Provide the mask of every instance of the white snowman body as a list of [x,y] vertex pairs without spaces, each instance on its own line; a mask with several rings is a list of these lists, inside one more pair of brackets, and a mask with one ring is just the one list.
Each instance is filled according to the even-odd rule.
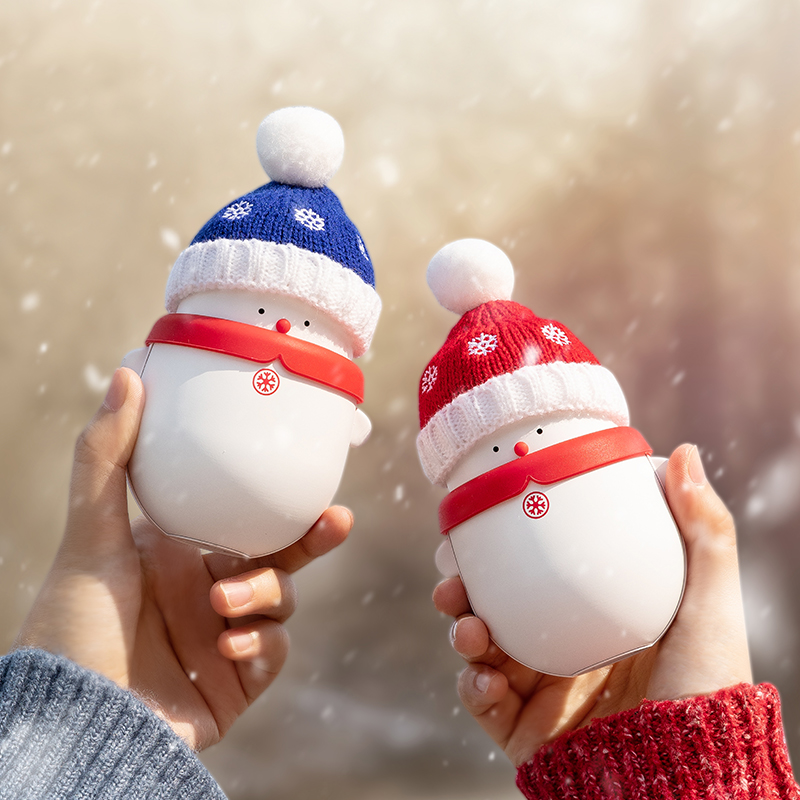
[[[671,515],[651,458],[640,456],[601,467],[544,487],[531,482],[521,494],[487,509],[450,530],[448,537],[456,564],[475,614],[485,622],[495,643],[515,660],[539,672],[570,677],[621,659],[655,643],[668,628],[681,602],[685,580],[685,554],[682,539]],[[446,483],[450,490],[514,457],[514,444],[524,441],[530,452],[614,425],[606,420],[555,415],[541,419],[526,419],[506,426],[480,441],[456,464]]]
[[151,346],[129,353],[122,363],[141,374],[146,398],[138,439],[128,467],[129,485],[144,514],[166,534],[209,549],[247,557],[263,556],[285,548],[304,535],[330,504],[341,478],[349,447],[361,444],[370,432],[370,421],[356,405],[362,401],[363,377],[351,361],[367,351],[381,310],[371,260],[360,234],[327,184],[343,162],[344,138],[338,123],[326,113],[306,106],[276,109],[261,122],[256,137],[256,150],[269,182],[228,203],[207,221],[171,268],[164,298],[168,314],[157,322],[147,340]]
[[[560,676],[574,676],[624,658],[654,644],[665,633],[676,614],[683,595],[686,571],[684,543],[673,519],[646,442],[629,425],[627,402],[615,377],[561,322],[537,316],[532,310],[512,300],[515,271],[506,254],[485,240],[463,239],[444,246],[428,264],[427,282],[440,304],[461,317],[421,375],[419,395],[421,429],[416,447],[427,478],[451,490],[440,511],[440,521],[448,537],[437,553],[437,565],[446,576],[460,575],[474,613],[484,621],[494,642],[511,657],[535,671]],[[522,458],[518,468],[509,462]]]
[[[141,368],[146,400],[139,436],[129,467],[130,487],[144,513],[166,534],[195,543],[209,549],[251,557],[274,553],[299,539],[328,507],[340,481],[349,447],[361,443],[369,432],[369,421],[351,396],[290,372],[278,361],[262,364],[229,355],[178,345],[158,343],[151,345]],[[216,317],[274,329],[278,320],[288,321],[291,327],[285,335],[304,339],[349,358],[348,338],[335,320],[299,299],[268,292],[221,290],[190,295],[179,304],[178,313]]]

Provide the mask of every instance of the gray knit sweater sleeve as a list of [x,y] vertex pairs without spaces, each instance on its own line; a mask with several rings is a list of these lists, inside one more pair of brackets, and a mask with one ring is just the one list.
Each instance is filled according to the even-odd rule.
[[0,658],[0,800],[125,799],[179,800],[224,799],[225,795],[197,757],[175,733],[143,703],[102,676],[82,668],[67,659],[39,650],[20,650]]

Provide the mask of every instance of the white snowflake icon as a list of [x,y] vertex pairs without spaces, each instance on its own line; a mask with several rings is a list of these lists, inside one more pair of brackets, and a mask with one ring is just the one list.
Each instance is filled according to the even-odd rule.
[[226,208],[222,215],[222,218],[231,221],[237,220],[247,216],[253,208],[252,203],[242,200],[243,201],[238,201]]
[[294,211],[294,218],[299,223],[313,231],[322,231],[325,227],[325,219],[309,208],[296,208]]
[[570,344],[570,340],[564,331],[551,323],[542,327],[541,330],[542,334],[549,340],[555,344],[563,346],[566,346]]
[[498,343],[496,334],[481,333],[479,336],[475,337],[468,342],[468,352],[472,355],[486,355],[496,349]]
[[433,388],[438,376],[438,369],[436,365],[430,365],[423,374],[421,382],[421,389],[423,394],[428,393]]

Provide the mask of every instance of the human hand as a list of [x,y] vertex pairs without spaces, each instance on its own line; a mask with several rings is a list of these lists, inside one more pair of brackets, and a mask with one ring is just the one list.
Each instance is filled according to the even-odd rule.
[[667,700],[712,693],[733,684],[752,681],[739,580],[734,520],[705,478],[697,447],[682,445],[671,455],[666,472],[666,497],[684,539],[687,557],[687,580],[683,600],[672,626],[661,640],[652,647],[618,663],[572,678],[554,677],[531,670],[507,656],[490,639],[485,624],[473,615],[460,577],[443,580],[433,592],[434,603],[440,611],[456,618],[451,633],[452,646],[469,663],[459,678],[458,691],[464,705],[516,766],[528,761],[541,746],[568,731],[587,725],[593,719],[635,707],[644,699]]
[[97,671],[144,699],[193,749],[201,750],[220,740],[240,714],[274,681],[288,654],[288,636],[282,624],[295,610],[296,593],[290,574],[343,542],[353,524],[352,514],[342,506],[329,508],[302,539],[276,554],[251,561],[217,554],[202,555],[199,550],[165,536],[142,516],[129,523],[126,489],[126,468],[135,443],[144,402],[143,386],[137,374],[123,367],[115,372],[106,400],[77,442],[66,529],[54,563],[15,643],[15,647],[37,647],[66,656],[82,666]]

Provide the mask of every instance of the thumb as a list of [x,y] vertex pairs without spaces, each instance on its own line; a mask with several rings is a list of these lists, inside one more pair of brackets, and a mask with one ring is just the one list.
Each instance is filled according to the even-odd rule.
[[727,686],[752,681],[739,576],[735,526],[731,514],[706,479],[699,453],[695,446],[682,445],[670,457],[666,477],[666,494],[672,512],[686,545],[687,577],[684,596],[675,621],[660,645],[657,665],[652,676],[647,696],[651,699],[672,699],[710,693]]
[[120,368],[115,371],[104,402],[77,440],[70,489],[69,509],[64,543],[69,547],[113,548],[119,544],[121,535],[130,540],[127,503],[126,470],[138,433],[144,402],[144,390],[139,376],[130,369]]

